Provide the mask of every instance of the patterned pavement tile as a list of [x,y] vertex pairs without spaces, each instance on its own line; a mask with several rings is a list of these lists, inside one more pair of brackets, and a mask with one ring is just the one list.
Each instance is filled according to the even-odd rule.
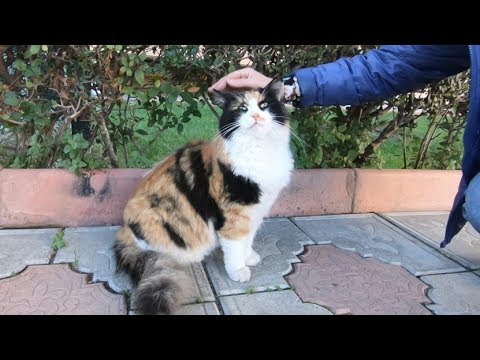
[[283,277],[291,271],[291,264],[299,261],[296,255],[302,252],[305,244],[313,244],[313,242],[289,220],[284,218],[266,219],[256,236],[253,247],[259,254],[263,260],[257,266],[251,267],[251,278],[248,282],[242,283],[230,280],[224,268],[223,257],[221,250],[217,249],[205,262],[207,271],[218,294],[223,295],[239,294],[247,292],[251,290],[258,292],[270,289],[285,289],[290,287]]
[[186,305],[179,309],[174,315],[220,315],[219,311],[215,303],[211,302],[206,303]]
[[396,227],[380,217],[373,214],[354,214],[352,215],[334,215],[293,218],[294,222],[314,241],[318,244],[332,244],[339,248],[359,253],[363,257],[372,257],[393,265],[401,265],[416,276],[463,271],[464,268],[436,251],[427,245]]
[[426,306],[439,315],[480,315],[480,278],[472,273],[463,273],[423,276],[420,279],[431,286],[427,294],[433,302]]
[[480,269],[480,236],[471,225],[467,223],[463,228],[443,250],[438,247],[443,240],[449,212],[406,212],[404,213],[386,213],[381,215],[386,218],[400,228],[417,238],[426,243],[470,269]]
[[13,275],[23,270],[27,265],[48,264],[53,251],[52,246],[53,238],[59,229],[22,229],[20,230],[0,230],[0,278],[5,278]]
[[133,286],[128,275],[122,272],[116,272],[116,262],[112,248],[114,244],[115,234],[119,227],[117,226],[108,226],[104,227],[90,227],[68,228],[65,230],[64,241],[66,246],[58,251],[53,263],[74,263],[78,271],[86,273],[93,273],[93,282],[100,281],[107,282],[110,288],[119,293],[126,290],[131,290]]
[[[78,271],[93,274],[93,281],[102,281],[107,282],[110,288],[119,293],[123,291],[133,291],[133,285],[128,275],[123,272],[116,272],[116,262],[112,248],[114,244],[115,234],[119,227],[117,226],[110,226],[106,227],[94,227],[72,228],[66,229],[64,239],[66,246],[58,251],[53,263],[65,263],[69,262],[74,263],[78,266]],[[188,288],[193,289],[187,295],[186,303],[193,303],[198,300],[207,301],[214,301],[214,296],[205,273],[201,264],[193,264],[188,270],[191,283],[187,284]]]
[[335,314],[394,314],[425,315],[430,313],[422,304],[431,303],[425,295],[428,286],[410,274],[401,267],[383,263],[375,259],[364,259],[355,253],[339,249],[332,245],[308,246],[305,254],[300,255],[301,263],[294,265],[294,273],[285,277],[303,301],[317,304],[330,310]]
[[44,265],[30,266],[19,275],[0,281],[0,314],[5,315],[9,314],[50,315],[127,315],[127,310],[124,296],[110,293],[101,283],[87,284],[86,275],[77,273],[69,269],[67,264],[59,265]]
[[331,315],[331,312],[324,308],[315,304],[303,303],[298,297],[293,290],[282,290],[278,291],[266,292],[251,294],[246,294],[220,297],[221,304],[226,315]]

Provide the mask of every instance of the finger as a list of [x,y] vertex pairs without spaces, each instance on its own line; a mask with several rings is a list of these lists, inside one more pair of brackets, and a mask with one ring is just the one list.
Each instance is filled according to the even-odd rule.
[[227,79],[227,85],[232,88],[237,89],[255,89],[259,87],[258,82],[259,81],[251,78],[241,78],[239,79]]
[[242,69],[231,72],[227,75],[223,77],[215,83],[210,87],[208,89],[210,92],[214,90],[222,91],[226,89],[227,87],[227,82],[230,80],[235,79],[248,78],[249,74],[249,73],[248,69]]

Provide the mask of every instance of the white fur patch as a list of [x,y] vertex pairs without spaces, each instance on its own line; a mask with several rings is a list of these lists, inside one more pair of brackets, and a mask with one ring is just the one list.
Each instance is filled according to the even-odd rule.
[[[225,140],[225,149],[232,162],[232,170],[235,174],[245,176],[259,185],[262,192],[259,204],[252,206],[251,214],[253,222],[251,230],[256,231],[264,216],[266,216],[281,190],[288,185],[294,165],[294,161],[289,147],[290,137],[289,128],[274,121],[268,110],[262,112],[253,99],[248,105],[249,110],[239,118],[240,126],[229,140]],[[256,126],[252,115],[256,112],[261,112],[262,119]]]

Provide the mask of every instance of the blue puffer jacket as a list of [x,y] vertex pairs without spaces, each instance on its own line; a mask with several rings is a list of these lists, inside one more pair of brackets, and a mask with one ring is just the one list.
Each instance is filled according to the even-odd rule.
[[445,78],[471,68],[470,101],[467,124],[464,134],[464,156],[462,164],[462,179],[449,217],[444,240],[440,246],[444,248],[466,223],[462,213],[462,206],[465,200],[465,190],[472,179],[480,170],[480,81],[479,77],[480,55],[480,46],[454,45],[397,45],[383,47],[349,59],[343,58],[332,63],[320,65],[316,67],[302,69],[295,72],[302,94],[300,106],[325,105],[355,105],[371,101],[377,101],[421,88],[425,85]]

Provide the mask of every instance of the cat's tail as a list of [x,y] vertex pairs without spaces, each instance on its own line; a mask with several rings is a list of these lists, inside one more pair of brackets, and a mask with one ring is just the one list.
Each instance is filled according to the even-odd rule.
[[124,226],[117,232],[114,248],[118,269],[123,270],[129,273],[136,286],[133,298],[134,308],[144,314],[170,314],[176,311],[181,304],[185,289],[180,286],[184,282],[186,274],[183,267],[170,257],[164,255],[150,250],[143,250],[139,248],[135,242],[133,233],[129,227]]

